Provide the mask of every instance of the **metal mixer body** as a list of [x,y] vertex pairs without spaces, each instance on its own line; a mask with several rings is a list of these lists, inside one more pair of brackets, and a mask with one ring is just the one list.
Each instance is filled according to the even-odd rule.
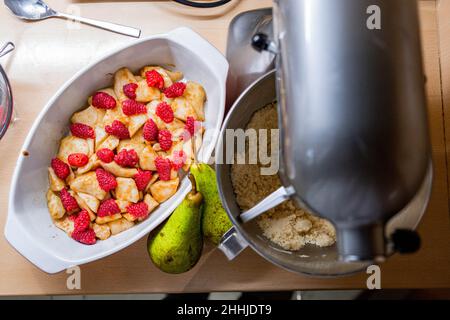
[[[247,29],[242,33],[239,26],[250,26],[254,34],[253,46],[261,51],[275,51],[276,63],[276,81],[280,118],[282,159],[280,176],[285,186],[245,213],[238,213],[228,193],[228,185],[222,186],[222,199],[235,225],[236,232],[230,231],[222,244],[224,248],[233,237],[246,238],[242,245],[224,251],[230,259],[249,243],[259,252],[275,263],[286,267],[287,263],[277,261],[265,246],[257,248],[255,237],[243,227],[245,223],[289,197],[296,199],[299,205],[331,221],[337,229],[338,237],[336,252],[342,261],[363,262],[381,261],[394,252],[412,252],[418,249],[421,241],[413,231],[425,211],[431,190],[432,169],[427,121],[417,4],[407,0],[274,0],[273,17],[273,34],[267,34],[268,10],[263,10],[240,14],[230,26],[228,57],[235,77],[243,79],[256,76],[248,70],[262,70],[272,67],[267,55],[246,61],[246,71],[233,62],[233,57],[243,57],[239,53],[248,52],[250,41]],[[219,185],[228,179],[222,166],[218,164]],[[374,16],[379,19],[379,25],[369,25]],[[245,94],[234,104],[233,109],[238,109]],[[245,87],[233,88],[234,93],[243,91]],[[235,37],[236,33],[248,35],[243,37]]]
[[[279,51],[277,57],[278,94],[280,103],[283,169],[281,176],[285,185],[295,189],[294,198],[317,214],[332,221],[337,228],[340,253],[345,260],[372,260],[385,255],[384,225],[393,216],[407,206],[415,196],[423,181],[430,161],[430,150],[428,133],[418,14],[416,5],[408,0],[350,0],[344,1],[322,0],[274,0],[274,15],[275,43]],[[380,28],[369,28],[371,8],[379,10]]]

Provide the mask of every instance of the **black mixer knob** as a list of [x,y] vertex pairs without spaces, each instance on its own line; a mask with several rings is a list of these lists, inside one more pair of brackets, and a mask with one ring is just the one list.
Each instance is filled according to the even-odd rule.
[[416,231],[412,230],[404,229],[398,229],[394,231],[391,237],[394,246],[394,250],[402,254],[406,254],[413,253],[419,250],[421,244],[421,240],[419,235]]
[[258,51],[268,50],[269,42],[268,37],[266,34],[262,33],[258,33],[254,35],[252,39],[252,47]]

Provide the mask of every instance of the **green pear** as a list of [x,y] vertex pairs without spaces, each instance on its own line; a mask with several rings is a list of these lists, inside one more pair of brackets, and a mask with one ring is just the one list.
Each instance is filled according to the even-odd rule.
[[216,245],[218,245],[223,235],[233,226],[223,206],[218,191],[215,172],[208,164],[198,163],[191,166],[190,172],[195,178],[197,190],[202,193],[204,200],[202,219],[202,230],[204,237]]
[[201,230],[201,208],[203,200],[202,194],[196,190],[195,182],[194,178],[190,174],[190,178],[193,185],[192,190],[172,214],[162,227],[161,227],[153,234],[149,234],[148,245],[148,252],[153,263],[161,270],[167,273],[177,274],[185,272],[193,268],[200,258],[203,246],[203,238]]

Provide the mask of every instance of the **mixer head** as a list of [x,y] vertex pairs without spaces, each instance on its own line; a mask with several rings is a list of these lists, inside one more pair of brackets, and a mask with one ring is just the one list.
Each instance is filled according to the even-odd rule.
[[[261,49],[277,48],[277,84],[280,116],[282,167],[281,175],[284,186],[293,191],[291,195],[301,205],[320,216],[330,220],[337,229],[339,253],[342,259],[349,261],[366,261],[381,260],[387,255],[389,242],[386,235],[386,223],[413,202],[419,191],[431,174],[430,153],[418,15],[416,5],[408,0],[274,0],[274,42],[261,35],[254,38],[254,45]],[[400,231],[394,239],[412,239],[411,244],[417,238],[414,234]],[[426,197],[417,207],[422,213],[428,200]]]

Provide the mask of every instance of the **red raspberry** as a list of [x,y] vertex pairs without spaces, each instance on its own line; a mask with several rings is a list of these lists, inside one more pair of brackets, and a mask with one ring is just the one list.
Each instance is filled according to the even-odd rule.
[[158,137],[158,128],[153,119],[148,119],[143,128],[143,135],[145,140],[148,141],[156,141]]
[[92,105],[95,107],[102,109],[112,109],[116,107],[116,102],[115,98],[108,94],[104,92],[97,92],[93,95],[92,100]]
[[163,181],[166,181],[170,180],[171,170],[171,162],[168,158],[164,158],[160,156],[158,156],[155,160],[155,164],[157,171],[159,175],[159,179]]
[[139,169],[138,168],[138,172],[134,177],[135,182],[137,187],[139,191],[141,191],[145,190],[145,189],[152,178],[152,172],[150,171],[146,171]]
[[77,230],[82,231],[88,229],[90,225],[90,217],[88,212],[86,211],[88,210],[83,209],[76,217],[74,221],[74,229]]
[[71,166],[76,167],[81,167],[87,164],[89,160],[88,156],[86,154],[80,153],[73,153],[75,154],[70,154],[68,157],[68,161]]
[[95,132],[93,128],[88,125],[87,125],[80,123],[72,123],[70,127],[71,132],[73,136],[85,139],[91,138],[92,139],[96,138],[95,137]]
[[165,102],[160,102],[156,108],[156,115],[160,117],[165,123],[171,123],[174,119],[174,113],[170,105]]
[[107,148],[101,148],[103,149],[99,149],[96,153],[97,156],[102,162],[109,163],[113,161],[115,156],[113,151]]
[[69,166],[64,162],[61,160],[57,158],[53,158],[51,161],[51,166],[57,176],[61,179],[65,180],[70,173],[70,171]]
[[178,170],[181,169],[186,162],[187,157],[184,151],[182,150],[178,150],[180,151],[176,151],[173,153],[172,162],[172,166],[174,170]]
[[110,173],[104,170],[104,169],[99,168],[94,172],[96,172],[96,176],[99,184],[101,188],[102,189],[107,192],[116,188],[117,186],[117,182],[114,176]]
[[92,245],[96,243],[96,236],[94,230],[91,228],[89,228],[85,230],[77,230],[75,229],[72,233],[71,237],[75,240],[83,244],[90,245]]
[[100,205],[97,212],[97,216],[100,217],[110,216],[115,214],[120,213],[120,209],[114,199],[109,199],[104,201],[100,204]]
[[147,71],[145,74],[147,84],[149,87],[153,87],[157,88],[161,90],[164,88],[164,80],[162,76],[155,70],[150,70],[152,71]]
[[186,120],[185,127],[185,129],[189,134],[191,138],[195,133],[195,121],[194,117],[190,116],[188,116]]
[[66,188],[65,188],[61,190],[59,195],[62,203],[64,207],[67,212],[71,212],[79,209],[79,206],[75,198],[70,194]]
[[130,134],[127,127],[121,122],[117,120],[114,120],[112,124],[110,125],[105,126],[105,130],[108,134],[113,135],[120,139],[128,139],[130,138]]
[[139,160],[138,156],[134,149],[130,149],[130,150],[123,149],[114,157],[114,161],[118,164],[123,167],[135,167]]
[[140,202],[135,204],[129,204],[131,205],[127,206],[127,212],[136,218],[145,218],[148,216],[149,212],[147,204],[144,202]]
[[122,104],[122,109],[124,114],[128,116],[130,116],[140,114],[146,114],[147,112],[147,107],[143,104],[139,103],[134,100],[127,99],[129,100],[125,100]]
[[160,130],[158,136],[158,141],[162,150],[166,151],[170,149],[172,146],[172,135],[170,131],[166,130]]
[[123,86],[123,91],[126,96],[131,99],[136,99],[136,91],[138,87],[139,86],[135,83],[130,83]]
[[169,87],[164,90],[164,93],[167,98],[174,98],[179,97],[183,95],[186,88],[186,84],[182,82],[176,82]]

